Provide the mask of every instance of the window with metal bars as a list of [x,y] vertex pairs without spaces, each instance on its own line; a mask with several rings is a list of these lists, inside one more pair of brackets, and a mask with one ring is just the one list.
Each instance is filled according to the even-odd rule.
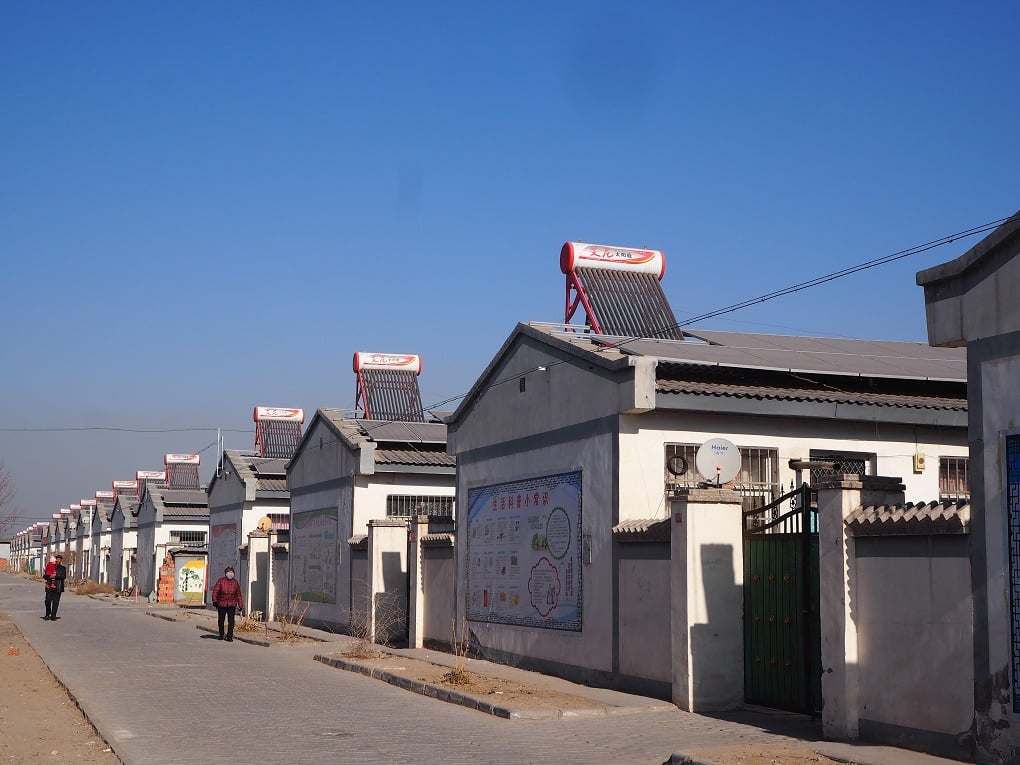
[[[781,487],[778,474],[778,448],[738,447],[741,457],[741,469],[732,486],[742,494],[744,510],[755,509],[771,502],[781,495]],[[697,472],[695,459],[699,444],[666,443],[665,448],[665,484],[667,494],[679,488],[692,487],[711,479],[702,476]]]
[[206,544],[206,532],[199,530],[171,530],[170,535],[170,543],[176,545],[189,545],[200,546]]
[[969,476],[969,459],[965,457],[939,457],[939,495],[940,501],[970,501]]
[[386,517],[409,518],[424,515],[435,517],[452,518],[454,510],[454,496],[408,495],[388,495],[386,503]]
[[834,462],[834,467],[812,468],[810,472],[810,481],[812,485],[822,480],[841,476],[845,474],[856,475],[872,475],[875,454],[810,450],[810,458],[811,462]]

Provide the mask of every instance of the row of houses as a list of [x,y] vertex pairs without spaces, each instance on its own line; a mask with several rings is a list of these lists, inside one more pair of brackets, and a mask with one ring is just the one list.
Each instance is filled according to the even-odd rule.
[[[164,475],[138,473],[134,490],[83,501],[15,538],[13,556],[24,564],[56,548],[72,558],[72,575],[158,595],[160,574],[207,563],[211,579],[229,564],[239,569],[252,608],[271,616],[301,605],[305,623],[418,646],[467,639],[476,654],[594,684],[657,695],[696,712],[753,703],[821,715],[830,737],[875,739],[982,761],[1012,761],[1009,672],[993,712],[976,710],[973,689],[986,689],[990,668],[974,659],[988,640],[975,638],[975,615],[1004,613],[974,568],[972,528],[988,516],[972,503],[974,415],[968,403],[968,358],[965,348],[896,342],[681,330],[661,288],[666,258],[656,251],[567,243],[559,255],[566,288],[564,322],[517,324],[453,413],[425,410],[417,384],[422,359],[412,354],[355,354],[356,411],[319,408],[306,424],[303,411],[255,408],[256,442],[252,451],[224,451],[207,486],[197,486],[193,455],[166,455]],[[972,252],[1012,263],[1020,219],[1016,217]],[[1014,668],[1020,641],[1013,616]]]

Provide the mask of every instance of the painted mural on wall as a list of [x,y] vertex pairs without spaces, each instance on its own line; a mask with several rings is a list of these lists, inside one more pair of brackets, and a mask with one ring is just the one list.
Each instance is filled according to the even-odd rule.
[[336,603],[336,582],[337,520],[335,507],[313,511],[296,513],[291,515],[290,548],[292,581],[291,585],[292,595],[308,602]]
[[237,562],[238,540],[238,530],[237,523],[212,525],[209,552],[209,568],[218,578],[227,566],[236,566]]
[[175,603],[189,605],[200,605],[204,603],[206,583],[206,560],[204,556],[190,556],[179,554],[174,557],[175,571],[175,588],[174,599]]
[[582,476],[579,470],[472,488],[468,492],[467,565],[466,611],[468,620],[580,632],[582,626],[582,591],[580,550],[582,507]]

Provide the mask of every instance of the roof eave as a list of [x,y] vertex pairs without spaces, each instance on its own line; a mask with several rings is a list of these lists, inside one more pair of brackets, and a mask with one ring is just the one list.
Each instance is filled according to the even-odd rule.
[[753,398],[740,398],[678,393],[656,393],[656,409],[666,411],[686,411],[709,412],[713,414],[730,414],[805,418],[826,420],[964,428],[968,426],[968,414],[966,410],[950,410],[900,407],[887,405],[823,402],[783,401]]

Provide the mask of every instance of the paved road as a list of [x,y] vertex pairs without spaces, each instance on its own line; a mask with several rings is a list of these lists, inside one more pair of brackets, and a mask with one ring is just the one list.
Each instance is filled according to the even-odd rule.
[[[404,691],[364,676],[334,669],[312,660],[313,654],[328,651],[321,645],[277,645],[267,648],[236,642],[227,644],[196,628],[195,620],[171,622],[145,614],[147,609],[64,594],[58,622],[42,621],[42,585],[11,575],[0,575],[0,609],[8,613],[26,638],[70,691],[125,765],[212,763],[423,763],[589,763],[661,765],[675,752],[698,746],[747,742],[798,743],[759,727],[672,710],[631,714],[618,717],[546,721],[509,721]],[[774,718],[779,730],[810,735],[811,728],[783,717]],[[902,762],[922,762],[909,755]]]

